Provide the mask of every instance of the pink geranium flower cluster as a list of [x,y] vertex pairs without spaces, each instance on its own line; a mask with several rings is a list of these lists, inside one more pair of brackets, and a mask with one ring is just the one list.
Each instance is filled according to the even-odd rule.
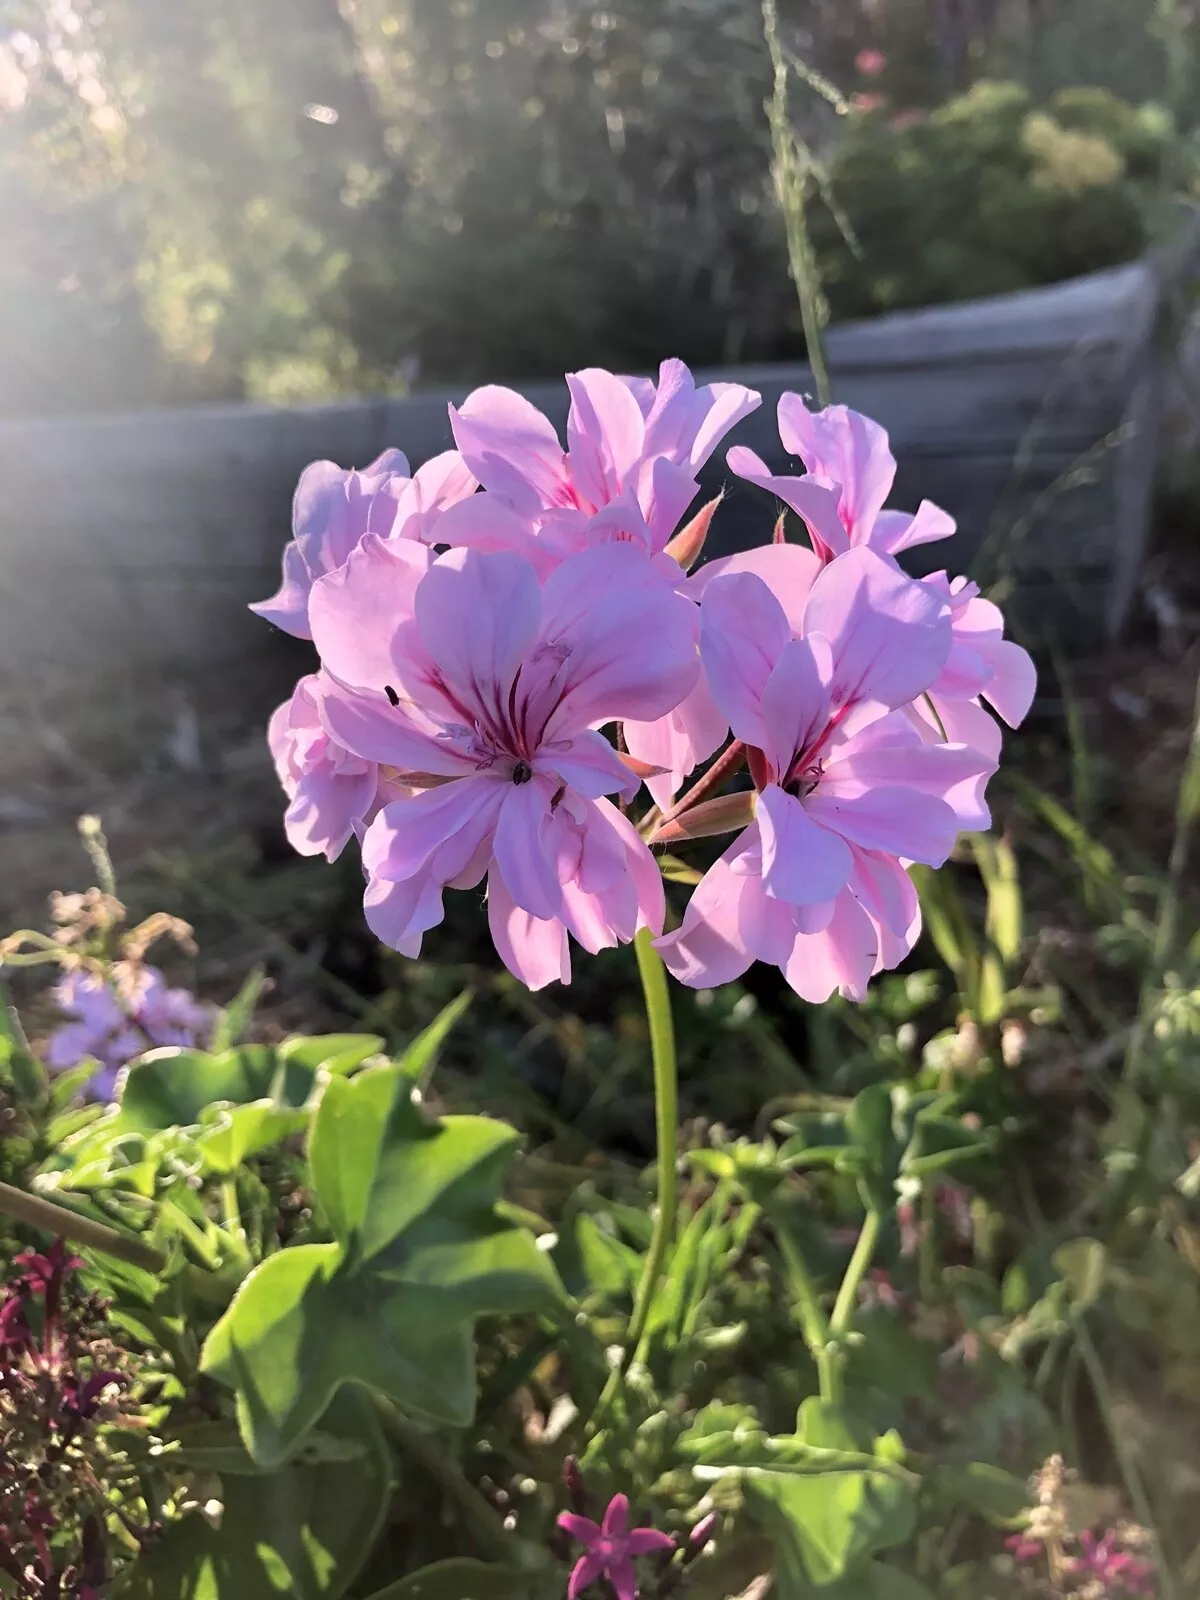
[[[725,832],[736,836],[693,893],[679,927],[658,941],[671,972],[693,987],[727,982],[759,959],[779,966],[798,993],[817,1002],[836,990],[860,998],[872,974],[903,959],[920,926],[908,865],[944,863],[959,831],[989,826],[984,788],[999,759],[1000,731],[988,708],[1015,727],[1031,704],[1035,676],[1027,653],[1003,638],[1002,616],[968,581],[942,572],[916,582],[898,566],[898,552],[954,533],[954,521],[927,501],[913,514],[884,509],[895,469],[882,428],[842,406],[811,413],[796,394],[779,401],[780,438],[806,471],[780,478],[744,447],[728,451],[728,466],[799,513],[811,547],[778,541],[766,516],[761,547],[692,570],[716,505],[688,517],[702,467],[729,429],[760,402],[740,384],[696,385],[682,362],[666,361],[655,384],[593,369],[567,376],[571,399],[565,449],[548,420],[514,391],[486,386],[449,413],[456,447],[412,475],[397,451],[357,474],[320,462],[302,476],[280,592],[255,609],[315,645],[320,663],[271,718],[269,742],[288,801],[287,832],[298,851],[335,858],[353,838],[361,842],[367,921],[382,941],[411,957],[442,918],[444,890],[485,887],[491,935],[506,966],[531,988],[570,977],[569,938],[591,952],[664,928],[665,902],[654,846]],[[745,767],[754,787],[717,793]],[[633,821],[643,783],[655,804]],[[680,795],[685,779],[715,755],[718,759]]]

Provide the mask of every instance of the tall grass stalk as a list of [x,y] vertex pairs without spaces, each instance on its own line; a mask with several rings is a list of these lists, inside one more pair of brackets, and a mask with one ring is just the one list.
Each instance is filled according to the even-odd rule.
[[819,272],[807,225],[807,203],[815,164],[793,128],[789,113],[789,66],[780,38],[776,0],[762,0],[764,34],[773,66],[773,92],[766,104],[773,150],[772,177],[784,222],[790,273],[797,291],[809,363],[812,370],[817,399],[822,407],[831,404],[832,392],[822,339],[822,298]]

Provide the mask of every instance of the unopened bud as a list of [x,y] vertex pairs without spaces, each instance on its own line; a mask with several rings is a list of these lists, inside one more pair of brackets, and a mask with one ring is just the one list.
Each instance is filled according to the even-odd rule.
[[565,1458],[563,1465],[563,1481],[576,1514],[586,1514],[587,1498],[585,1482],[578,1460],[572,1454]]
[[657,827],[648,840],[650,844],[667,844],[739,831],[754,821],[756,796],[752,791],[743,790],[698,803]]
[[696,1524],[689,1534],[684,1559],[684,1565],[688,1564],[699,1556],[712,1540],[716,1532],[719,1521],[719,1514],[714,1511],[709,1513]]
[[785,522],[785,513],[781,512],[778,517],[774,526],[773,537],[772,543],[776,544],[781,544],[786,543]]
[[665,553],[676,561],[685,572],[690,571],[701,555],[713,517],[723,498],[723,492],[705,505],[665,547]]

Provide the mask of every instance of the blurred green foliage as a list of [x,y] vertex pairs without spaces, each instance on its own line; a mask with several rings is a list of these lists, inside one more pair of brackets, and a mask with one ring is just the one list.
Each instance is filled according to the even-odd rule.
[[[7,233],[0,269],[0,413],[59,412],[232,397],[293,401],[434,382],[533,377],[592,362],[645,370],[667,349],[702,365],[789,358],[804,350],[770,178],[764,102],[771,78],[756,0],[342,0],[10,1],[0,25],[0,197]],[[1194,122],[1195,72],[1182,9],[1163,0],[1080,0],[1050,10],[1018,0],[952,7],[935,0],[788,0],[778,8],[788,57],[876,110],[839,113],[809,81],[799,83],[791,112],[864,249],[857,261],[831,213],[814,219],[834,315],[955,298],[1052,280],[1136,255],[1154,227],[1154,200],[1182,179],[1181,130]],[[884,65],[863,69],[861,51],[873,49]],[[1153,95],[1172,109],[1133,109]]]

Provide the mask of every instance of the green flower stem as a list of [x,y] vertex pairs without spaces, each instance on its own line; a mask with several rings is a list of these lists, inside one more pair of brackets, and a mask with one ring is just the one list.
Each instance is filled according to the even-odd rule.
[[376,1403],[385,1428],[393,1437],[403,1453],[437,1484],[454,1504],[479,1549],[502,1562],[512,1557],[515,1547],[513,1538],[505,1532],[498,1513],[474,1485],[468,1481],[450,1455],[383,1396],[375,1395]]
[[676,1047],[666,971],[649,929],[639,929],[634,942],[650,1031],[656,1111],[657,1166],[657,1208],[650,1248],[645,1261],[627,1337],[627,1350],[632,1349],[637,1360],[646,1354],[647,1326],[651,1306],[674,1238],[677,1213],[676,1169],[678,1153],[678,1108]]
[[664,965],[653,944],[653,934],[645,927],[637,932],[634,942],[650,1031],[656,1115],[657,1167],[657,1207],[650,1246],[646,1255],[627,1333],[623,1360],[611,1370],[587,1430],[593,1435],[598,1431],[632,1361],[646,1356],[650,1310],[674,1237],[677,1214],[676,1170],[678,1149],[677,1059],[668,985]]
[[836,1299],[829,1326],[830,1338],[840,1341],[850,1330],[857,1302],[859,1288],[873,1257],[877,1246],[881,1223],[880,1211],[871,1205],[867,1210],[863,1225]]
[[167,1259],[161,1252],[104,1224],[82,1216],[67,1208],[4,1183],[0,1183],[0,1211],[29,1226],[62,1239],[72,1241],[153,1273],[162,1272]]
[[[168,1260],[162,1252],[112,1227],[81,1215],[68,1208],[0,1182],[0,1212],[38,1230],[96,1251],[157,1275],[164,1271]],[[212,1273],[189,1265],[184,1271],[189,1285],[203,1300],[226,1305],[236,1285],[225,1285]]]
[[224,1179],[221,1185],[221,1194],[225,1228],[233,1240],[244,1249],[246,1242],[246,1234],[242,1223],[240,1203],[237,1190],[236,1180],[232,1175]]

